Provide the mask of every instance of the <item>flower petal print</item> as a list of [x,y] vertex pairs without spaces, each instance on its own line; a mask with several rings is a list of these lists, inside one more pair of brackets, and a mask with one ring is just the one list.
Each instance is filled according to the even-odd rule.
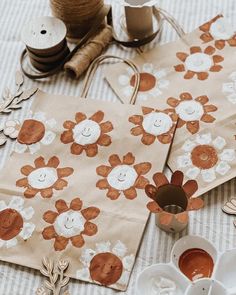
[[188,139],[181,148],[185,153],[177,158],[177,165],[180,169],[185,171],[186,176],[191,179],[196,179],[201,177],[204,182],[209,183],[216,179],[217,175],[224,176],[229,172],[231,168],[230,163],[236,160],[236,154],[234,149],[229,148],[225,148],[227,143],[223,137],[219,136],[213,139],[211,133],[205,133],[203,134],[199,134],[193,139]]
[[[141,80],[137,99],[140,101],[144,101],[151,97],[155,98],[160,95],[161,95],[163,90],[168,89],[169,85],[169,80],[166,79],[167,73],[166,69],[156,69],[153,64],[149,63],[144,63],[141,69],[140,78]],[[128,66],[126,69],[126,73],[119,76],[118,79],[119,84],[122,88],[122,92],[126,98],[130,98],[133,92],[133,88],[135,84],[135,76],[132,70]]]
[[53,195],[53,190],[62,190],[69,184],[64,178],[69,176],[73,173],[74,169],[70,167],[59,168],[60,160],[55,156],[49,159],[46,165],[44,157],[39,157],[34,161],[35,167],[28,165],[22,167],[21,172],[25,177],[21,179],[16,181],[16,186],[26,188],[24,195],[27,198],[31,198],[35,197],[39,193],[44,198],[51,198]]
[[122,161],[117,154],[110,155],[109,160],[110,166],[102,165],[97,167],[96,171],[98,175],[103,177],[103,179],[99,180],[96,185],[100,190],[108,190],[107,195],[111,200],[115,200],[119,198],[119,197],[122,192],[127,199],[132,200],[137,197],[136,189],[144,189],[149,182],[143,175],[147,174],[151,168],[151,163],[146,162],[135,164],[135,158],[132,153],[128,153],[123,157]]
[[[180,171],[176,171],[173,173],[170,183],[164,173],[158,173],[154,174],[153,179],[156,186],[149,184],[146,186],[145,191],[148,197],[153,200],[147,204],[148,210],[153,213],[160,213],[160,223],[163,225],[168,226],[172,224],[175,219],[181,223],[186,223],[188,220],[188,215],[186,211],[197,210],[203,207],[204,203],[202,199],[193,197],[194,193],[197,191],[198,187],[196,180],[190,180],[183,184],[184,174]],[[174,205],[172,200],[170,204],[168,204],[168,199],[166,204],[162,207],[159,203],[158,196],[163,192],[162,188],[166,186],[170,191],[174,191],[185,198],[186,204],[183,212],[175,214],[165,210],[168,205]]]
[[111,137],[106,134],[113,130],[113,126],[110,121],[102,122],[104,118],[104,114],[102,111],[98,111],[89,118],[83,113],[78,112],[75,116],[75,122],[69,121],[65,121],[63,125],[66,130],[68,131],[64,131],[61,136],[61,140],[64,144],[68,144],[72,143],[71,148],[71,153],[75,155],[80,155],[84,150],[88,157],[95,157],[98,152],[98,146],[105,146],[103,147],[109,146],[112,142]]
[[172,142],[173,136],[175,130],[176,124],[178,117],[173,111],[168,109],[163,111],[156,110],[152,108],[143,107],[142,109],[143,115],[135,115],[129,118],[129,121],[137,126],[131,129],[131,134],[135,136],[142,136],[141,142],[146,145],[150,145],[154,143],[156,139],[161,143],[168,144]]
[[17,196],[13,196],[10,201],[8,205],[2,199],[0,202],[0,248],[3,247],[9,248],[13,247],[17,245],[19,241],[25,241],[29,239],[35,229],[35,225],[31,222],[28,221],[33,217],[34,213],[34,209],[31,207],[24,208],[24,199]]
[[47,120],[46,118],[46,114],[42,112],[38,112],[33,115],[32,113],[24,122],[19,132],[16,143],[15,142],[14,151],[17,153],[23,153],[29,151],[32,155],[41,149],[41,145],[50,145],[54,141],[56,137],[56,132],[52,131],[55,127],[57,123],[55,119],[51,119]]
[[83,210],[83,203],[80,198],[76,198],[71,201],[69,207],[64,200],[60,200],[56,201],[55,206],[58,212],[51,211],[47,211],[43,216],[44,221],[52,225],[45,228],[42,233],[44,239],[49,240],[54,239],[54,249],[57,251],[61,251],[65,249],[70,242],[74,247],[79,248],[83,247],[85,243],[83,235],[92,236],[96,234],[98,230],[96,225],[90,221],[94,219],[101,213],[99,209],[95,207],[89,207]]
[[236,104],[236,72],[232,72],[229,77],[229,79],[232,81],[225,83],[223,83],[222,90],[222,92],[226,94],[227,96],[228,101],[232,103],[232,104]]
[[172,107],[174,112],[179,116],[178,125],[177,123],[177,128],[180,128],[186,125],[187,129],[190,133],[194,134],[198,132],[200,128],[200,121],[207,123],[212,123],[215,121],[215,117],[214,117],[208,113],[217,111],[217,107],[211,104],[206,104],[209,102],[209,98],[204,95],[198,97],[194,99],[190,93],[182,93],[178,99],[171,97],[167,100],[168,105]]
[[220,50],[224,48],[227,43],[230,46],[236,46],[236,34],[233,29],[233,27],[221,16],[223,15],[218,15],[210,21],[206,23],[199,27],[200,30],[204,32],[200,37],[203,42],[206,43],[215,40],[215,47]]
[[176,72],[185,72],[184,79],[191,79],[196,75],[199,80],[205,80],[209,77],[209,72],[217,72],[221,71],[223,67],[217,64],[221,62],[225,59],[222,56],[218,55],[214,55],[215,51],[216,51],[214,47],[210,46],[208,46],[203,52],[200,46],[194,46],[190,48],[190,54],[188,54],[183,52],[179,52],[176,54],[177,58],[183,63],[174,67]]
[[113,248],[111,242],[107,241],[107,242],[96,243],[96,249],[84,249],[80,258],[81,263],[83,264],[83,268],[78,270],[76,274],[77,279],[80,279],[89,281],[93,281],[102,285],[107,286],[111,286],[115,287],[118,285],[126,286],[128,283],[131,270],[132,270],[135,259],[135,256],[132,254],[127,255],[128,248],[120,241],[117,241]]

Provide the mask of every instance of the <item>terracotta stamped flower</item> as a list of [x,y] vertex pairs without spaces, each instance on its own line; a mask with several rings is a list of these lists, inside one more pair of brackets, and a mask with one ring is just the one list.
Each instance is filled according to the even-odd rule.
[[191,179],[197,179],[200,175],[204,182],[209,183],[216,179],[216,174],[223,176],[227,174],[231,169],[230,163],[236,160],[236,153],[234,149],[230,148],[225,148],[227,144],[226,140],[222,137],[218,136],[215,138],[212,137],[211,133],[205,133],[201,134],[197,134],[195,138],[186,140],[181,149],[185,152],[176,159],[178,168],[185,171],[186,176]]
[[147,174],[151,168],[151,163],[146,162],[135,164],[135,158],[132,153],[128,153],[123,157],[122,161],[117,154],[110,155],[109,160],[110,166],[103,165],[99,166],[96,170],[98,175],[104,177],[104,178],[98,181],[96,185],[99,189],[104,190],[108,190],[107,197],[113,200],[117,200],[122,192],[127,199],[132,200],[137,197],[136,189],[144,189],[149,182],[143,175]]
[[154,174],[153,179],[156,186],[150,184],[146,186],[145,190],[148,197],[153,200],[146,205],[149,211],[153,213],[157,213],[159,217],[160,226],[164,229],[170,231],[176,231],[173,225],[179,225],[176,227],[181,228],[181,223],[185,227],[188,221],[188,211],[193,210],[197,210],[203,207],[204,203],[201,198],[194,198],[193,194],[197,191],[198,187],[196,180],[190,180],[183,184],[184,174],[180,171],[175,171],[172,176],[170,183],[166,176],[162,173],[158,173]]
[[[140,85],[137,99],[140,101],[144,101],[151,97],[155,98],[160,95],[161,95],[163,90],[167,89],[169,86],[169,80],[167,80],[167,71],[164,69],[156,69],[153,64],[149,63],[144,63],[141,69],[140,78]],[[132,70],[128,66],[126,72],[126,73],[119,76],[118,81],[122,88],[122,92],[126,98],[130,98],[133,92],[133,88],[135,84],[135,76]]]
[[55,156],[50,158],[47,165],[43,157],[39,157],[34,161],[35,167],[28,165],[22,167],[21,172],[25,177],[21,179],[16,181],[16,186],[26,188],[24,195],[27,198],[31,198],[35,197],[38,193],[44,198],[51,198],[53,195],[53,190],[62,190],[69,184],[64,178],[69,176],[73,173],[74,169],[70,167],[59,168],[60,160]]
[[83,203],[80,198],[76,198],[71,201],[69,207],[64,200],[60,200],[56,201],[55,206],[58,212],[50,211],[50,210],[44,213],[43,220],[52,225],[45,228],[42,233],[44,239],[49,240],[54,239],[54,249],[57,251],[61,251],[65,249],[70,241],[73,246],[77,248],[81,248],[85,243],[83,235],[92,236],[96,234],[98,230],[97,225],[96,225],[90,221],[94,219],[101,213],[99,209],[95,207],[89,207],[83,210]]
[[142,136],[141,142],[146,145],[150,145],[154,143],[156,139],[163,144],[167,144],[171,143],[176,126],[176,124],[178,117],[173,111],[168,109],[163,111],[157,110],[151,108],[143,107],[142,109],[143,115],[135,115],[129,118],[129,121],[137,126],[131,129],[131,134],[135,136]]
[[116,287],[117,285],[126,286],[128,283],[130,274],[135,260],[135,256],[133,254],[127,255],[128,249],[121,241],[117,241],[113,248],[111,242],[107,241],[107,242],[96,243],[96,249],[84,249],[80,258],[81,263],[83,264],[83,268],[77,271],[76,276],[79,279],[90,281],[94,281],[102,285],[107,286],[111,286]]
[[220,50],[224,48],[227,43],[230,46],[236,46],[236,34],[231,25],[224,19],[222,15],[218,15],[210,21],[206,23],[199,27],[199,29],[204,32],[203,33],[200,37],[203,42],[206,43],[215,40],[215,47]]
[[200,128],[200,121],[207,123],[213,123],[216,119],[208,113],[217,111],[217,107],[211,104],[206,104],[209,102],[209,98],[205,95],[200,96],[194,99],[190,93],[182,93],[178,99],[172,97],[168,98],[167,103],[172,107],[174,112],[178,115],[179,119],[178,121],[177,128],[180,128],[186,125],[187,129],[190,133],[194,134],[198,132]]
[[217,72],[221,71],[223,67],[217,64],[221,62],[225,59],[222,56],[214,54],[216,50],[213,46],[208,46],[203,52],[200,46],[194,46],[190,48],[190,54],[188,54],[184,52],[179,52],[176,54],[177,58],[183,63],[174,67],[176,72],[185,72],[184,79],[191,79],[196,75],[199,80],[205,80],[209,77],[209,72]]
[[31,222],[28,221],[33,217],[34,213],[34,209],[31,207],[24,208],[24,199],[20,197],[13,196],[8,205],[2,199],[0,202],[0,248],[2,247],[11,248],[17,245],[19,241],[26,241],[31,237],[34,230],[36,226]]
[[23,153],[28,151],[33,154],[40,150],[42,144],[43,145],[48,146],[55,140],[56,134],[53,130],[57,123],[55,119],[51,119],[47,120],[45,112],[36,112],[35,114],[31,114],[23,123],[19,131],[18,137],[14,147],[14,151],[18,153]]
[[87,157],[95,157],[98,152],[98,146],[109,146],[112,142],[111,137],[106,134],[113,130],[113,126],[110,121],[102,122],[104,118],[104,114],[102,111],[98,111],[90,117],[88,119],[85,114],[80,112],[76,113],[75,118],[75,122],[69,121],[65,121],[63,125],[66,130],[68,131],[64,131],[61,136],[61,140],[64,144],[68,144],[72,143],[71,148],[71,153],[75,155],[80,155],[85,150]]

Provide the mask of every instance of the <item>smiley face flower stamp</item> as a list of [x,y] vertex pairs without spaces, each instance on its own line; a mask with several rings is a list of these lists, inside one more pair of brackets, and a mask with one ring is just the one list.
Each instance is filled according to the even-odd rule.
[[83,203],[80,198],[76,198],[71,201],[69,205],[63,200],[59,200],[55,202],[56,212],[50,210],[46,212],[43,216],[44,221],[51,224],[43,230],[42,235],[45,240],[54,240],[54,247],[55,251],[61,251],[65,249],[71,243],[74,247],[79,248],[83,247],[85,243],[83,236],[93,236],[97,233],[98,229],[96,224],[90,221],[94,219],[100,214],[100,210],[95,207],[88,207],[83,209]]
[[62,190],[69,184],[64,178],[69,176],[73,173],[74,169],[70,167],[66,167],[62,168],[59,167],[60,161],[58,157],[54,156],[46,163],[44,157],[38,157],[34,162],[34,166],[28,165],[22,167],[21,172],[25,177],[16,181],[16,186],[19,187],[25,188],[24,196],[27,198],[32,198],[39,194],[44,198],[52,198],[54,191]]
[[134,136],[142,136],[141,141],[144,145],[152,145],[156,140],[163,144],[169,144],[172,142],[173,136],[177,121],[178,117],[172,110],[168,109],[162,111],[156,110],[152,108],[143,107],[142,109],[143,115],[134,115],[128,119],[129,121],[137,126],[131,129],[131,134]]
[[208,79],[210,72],[220,72],[223,68],[219,63],[223,62],[224,60],[223,56],[215,54],[216,48],[209,46],[203,50],[200,46],[194,46],[190,48],[190,53],[181,52],[177,52],[176,56],[182,63],[178,65],[174,66],[176,72],[184,72],[184,79],[191,79],[195,76],[200,80],[204,80]]
[[27,241],[32,235],[35,229],[35,225],[30,221],[34,214],[34,209],[31,207],[25,207],[24,204],[25,202],[23,198],[17,196],[13,196],[10,200],[8,204],[2,200],[0,202],[0,247],[11,248],[17,246],[19,242]]
[[209,98],[205,95],[200,96],[195,98],[193,98],[191,94],[187,92],[180,94],[179,100],[173,97],[169,97],[167,101],[168,105],[172,107],[174,112],[178,115],[179,119],[178,121],[177,128],[182,128],[185,124],[187,129],[192,135],[198,132],[200,128],[200,122],[208,123],[212,123],[217,119],[209,113],[216,112],[218,108],[214,105],[208,104]]
[[65,144],[71,144],[71,153],[75,155],[81,155],[84,151],[88,157],[95,157],[98,153],[98,147],[101,146],[105,147],[110,146],[112,142],[111,137],[107,134],[113,130],[113,124],[109,121],[102,122],[105,116],[102,111],[98,111],[89,118],[83,113],[79,112],[75,114],[75,122],[71,121],[65,121],[63,125],[66,130],[61,136],[61,142]]
[[148,179],[143,176],[149,172],[152,166],[150,162],[146,162],[135,164],[135,156],[131,153],[127,153],[121,161],[120,157],[116,154],[114,154],[109,157],[109,166],[103,165],[99,166],[96,170],[98,175],[103,177],[103,179],[99,180],[96,185],[100,190],[108,190],[106,196],[112,200],[116,200],[123,193],[126,199],[132,200],[137,197],[137,189],[144,189],[147,184],[149,183]]

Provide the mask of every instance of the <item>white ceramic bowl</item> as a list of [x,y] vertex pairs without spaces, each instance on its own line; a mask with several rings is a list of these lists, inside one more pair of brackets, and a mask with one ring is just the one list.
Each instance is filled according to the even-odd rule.
[[143,270],[139,275],[137,280],[136,289],[135,295],[152,295],[151,291],[152,285],[157,278],[163,277],[172,281],[175,283],[176,287],[175,295],[183,295],[185,291],[189,284],[188,279],[183,275],[171,264],[157,264],[149,267]]

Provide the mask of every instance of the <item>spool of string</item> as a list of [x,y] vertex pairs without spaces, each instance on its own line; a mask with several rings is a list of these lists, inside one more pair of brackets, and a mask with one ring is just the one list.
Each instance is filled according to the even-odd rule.
[[94,19],[99,11],[104,5],[104,1],[102,0],[50,0],[50,4],[52,12],[54,16],[60,19],[66,24],[67,28],[67,37],[72,38],[82,38],[91,28],[91,24]]
[[71,60],[66,63],[64,67],[64,68],[68,74],[72,77],[74,77],[79,78],[88,68],[93,60],[99,56],[112,40],[112,27],[108,26],[102,26],[104,27],[99,30],[98,30],[95,36],[91,38],[83,48],[77,51],[71,59]]

